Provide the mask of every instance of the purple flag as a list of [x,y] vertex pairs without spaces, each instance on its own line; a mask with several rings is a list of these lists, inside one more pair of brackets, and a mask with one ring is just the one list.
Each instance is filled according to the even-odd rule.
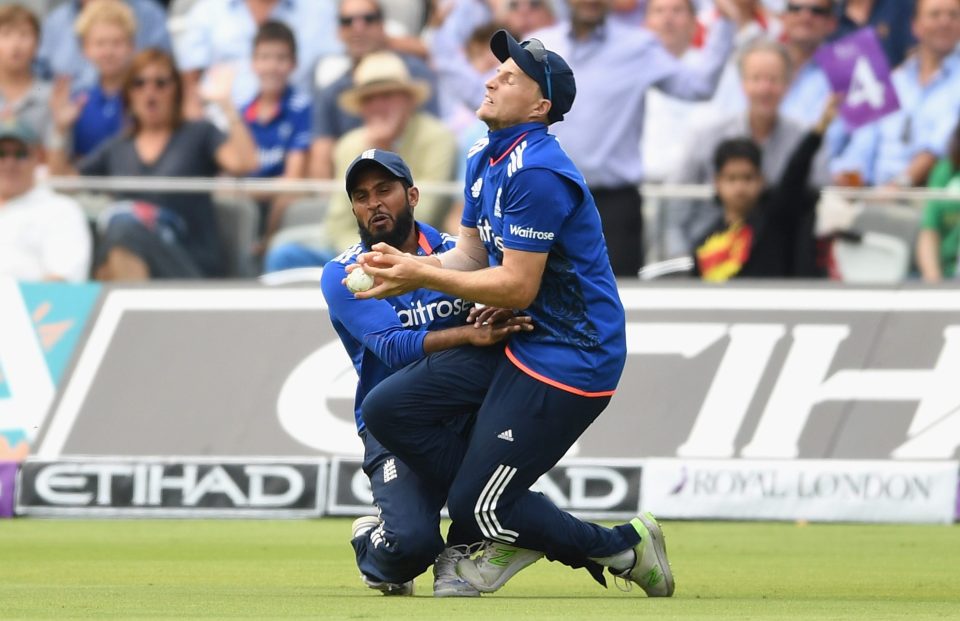
[[863,28],[831,44],[822,46],[814,57],[819,66],[825,71],[833,91],[845,95],[839,113],[851,130],[861,127],[898,110],[900,106],[891,78],[890,68],[873,28]]
[[0,462],[0,518],[13,516],[14,504],[14,488],[18,464],[13,462]]

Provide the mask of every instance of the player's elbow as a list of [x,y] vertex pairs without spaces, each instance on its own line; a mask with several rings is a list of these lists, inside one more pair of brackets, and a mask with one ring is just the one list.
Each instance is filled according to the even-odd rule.
[[402,368],[422,356],[422,343],[423,335],[411,330],[407,330],[397,327],[378,334],[369,335],[364,338],[364,346],[374,353],[377,358],[392,371]]
[[504,303],[499,305],[505,308],[510,308],[519,310],[523,310],[529,307],[535,299],[539,290],[539,281],[535,286],[524,283],[516,283],[508,289]]
[[397,342],[389,342],[374,350],[375,354],[380,361],[389,368],[391,372],[396,371],[406,366],[416,358],[413,351],[410,351],[409,347],[405,347],[403,343]]

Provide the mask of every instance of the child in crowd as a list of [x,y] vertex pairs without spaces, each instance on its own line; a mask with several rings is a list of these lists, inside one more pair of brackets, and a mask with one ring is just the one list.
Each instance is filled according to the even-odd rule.
[[48,144],[48,149],[72,154],[72,159],[77,159],[90,153],[98,146],[123,128],[125,120],[121,93],[124,80],[134,54],[137,26],[133,12],[126,3],[115,0],[92,0],[86,4],[76,20],[75,29],[80,39],[84,55],[98,71],[99,82],[88,90],[72,94],[69,77],[57,78],[51,101],[54,129]]
[[[260,28],[254,40],[252,66],[259,82],[258,95],[242,109],[242,116],[255,140],[258,151],[259,168],[252,176],[261,177],[281,177],[287,179],[300,179],[305,177],[307,169],[307,158],[311,137],[311,111],[309,97],[297,91],[289,82],[297,63],[296,39],[290,28],[281,22],[267,21]],[[290,203],[291,195],[261,197],[261,233],[266,241],[279,227],[285,207]]]
[[815,270],[815,249],[812,216],[820,191],[809,189],[807,183],[812,161],[821,145],[823,135],[835,116],[838,101],[835,97],[829,103],[821,118],[796,148],[778,184],[772,188],[765,188],[760,149],[750,138],[735,138],[726,140],[717,147],[714,157],[716,197],[724,217],[694,247],[694,274],[705,281],[723,282],[733,278],[783,278],[808,275]]

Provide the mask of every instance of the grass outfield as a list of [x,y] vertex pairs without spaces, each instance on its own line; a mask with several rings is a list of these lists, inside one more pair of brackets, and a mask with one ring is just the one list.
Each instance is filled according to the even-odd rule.
[[361,586],[348,544],[349,520],[281,521],[55,521],[0,519],[0,618],[276,618],[445,620],[622,619],[690,620],[697,619],[815,619],[888,620],[960,619],[960,528],[945,526],[798,525],[759,523],[667,523],[664,528],[678,585],[673,600],[647,600],[641,592],[621,593],[612,585],[604,591],[586,573],[543,561],[521,573],[498,593],[475,600],[435,600],[430,597],[431,578],[419,578],[417,598],[386,598]]

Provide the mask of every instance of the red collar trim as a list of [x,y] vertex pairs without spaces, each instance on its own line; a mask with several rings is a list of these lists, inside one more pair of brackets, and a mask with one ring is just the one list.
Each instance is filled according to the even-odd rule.
[[491,156],[490,161],[490,166],[494,166],[506,157],[526,136],[530,132],[526,132],[521,135],[510,145],[506,151],[495,160]]
[[432,254],[433,252],[432,248],[423,232],[419,231],[418,244],[420,248],[424,253],[424,255],[428,256]]
[[[259,95],[247,108],[244,114],[244,120],[250,123],[259,123],[259,114],[260,100]],[[272,118],[267,119],[263,124],[270,124],[280,116],[283,108],[283,99],[281,99]]]

